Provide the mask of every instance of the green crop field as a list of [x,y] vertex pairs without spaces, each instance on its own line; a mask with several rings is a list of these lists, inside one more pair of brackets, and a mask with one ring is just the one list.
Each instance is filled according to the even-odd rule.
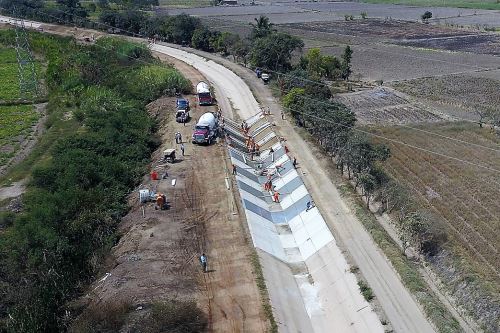
[[6,164],[10,158],[12,158],[20,148],[23,142],[30,134],[33,126],[38,120],[39,116],[34,107],[30,105],[17,105],[13,106],[0,106],[0,166]]
[[0,100],[10,100],[15,99],[20,97],[19,85],[18,76],[18,68],[16,56],[15,49],[11,48],[6,48],[0,47]]
[[370,3],[393,4],[400,4],[405,5],[420,6],[443,7],[466,8],[477,9],[481,9],[500,10],[500,2],[496,0],[363,0],[363,2]]
[[160,0],[159,2],[161,7],[170,8],[187,8],[204,7],[211,6],[212,1],[208,0]]

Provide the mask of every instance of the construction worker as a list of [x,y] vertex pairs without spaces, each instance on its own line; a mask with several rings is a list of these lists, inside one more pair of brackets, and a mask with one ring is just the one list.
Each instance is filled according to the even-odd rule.
[[207,261],[207,257],[204,252],[203,254],[202,252],[202,254],[199,259],[204,273],[208,272],[207,271],[208,262]]
[[295,156],[293,159],[293,165],[294,169],[296,169],[297,161]]
[[273,196],[273,200],[275,203],[279,203],[280,202],[279,199],[279,194],[280,196],[279,192],[275,191],[274,192]]
[[285,116],[283,111],[281,111],[281,119],[284,120],[285,119],[284,116]]
[[183,157],[185,154],[185,148],[183,143],[182,142],[180,147],[181,151]]
[[232,174],[235,175],[237,174],[237,169],[235,164],[232,164]]

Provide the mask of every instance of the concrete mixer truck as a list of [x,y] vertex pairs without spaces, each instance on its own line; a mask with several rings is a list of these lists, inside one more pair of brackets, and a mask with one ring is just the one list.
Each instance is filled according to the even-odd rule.
[[200,106],[207,105],[212,105],[213,103],[213,98],[208,84],[202,81],[198,83],[196,89],[198,97],[198,103]]
[[218,120],[213,113],[207,112],[200,117],[195,127],[194,132],[192,136],[192,142],[196,144],[206,144],[210,145],[216,138],[218,134],[219,129],[218,124]]

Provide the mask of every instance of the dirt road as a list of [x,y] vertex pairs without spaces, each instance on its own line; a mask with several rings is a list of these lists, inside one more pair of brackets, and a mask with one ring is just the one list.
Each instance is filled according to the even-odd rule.
[[[298,157],[304,181],[330,227],[339,240],[348,251],[373,290],[396,332],[433,332],[434,330],[413,298],[403,285],[398,276],[384,255],[377,247],[361,224],[343,201],[338,190],[328,176],[327,160],[319,159],[308,144],[296,133],[293,127],[289,122],[279,120],[280,108],[269,90],[256,78],[252,72],[231,62],[206,53],[200,53],[208,58],[213,58],[227,67],[217,66],[214,62],[205,60],[199,56],[165,46],[156,47],[157,51],[167,53],[191,64],[210,79],[223,90],[225,97],[231,99],[234,106],[243,119],[255,113],[255,99],[249,89],[239,89],[236,94],[232,87],[241,87],[242,83],[246,85],[241,78],[251,85],[256,96],[263,105],[270,108],[275,117],[280,132],[286,134],[287,144],[292,154]],[[236,77],[234,73],[238,74],[242,78]]]
[[[251,245],[247,242],[243,225],[245,219],[238,215],[232,191],[226,188],[225,179],[228,175],[226,168],[226,150],[222,145],[202,146],[195,145],[190,142],[193,126],[198,118],[205,112],[216,107],[197,107],[195,99],[191,97],[192,113],[192,119],[188,126],[176,125],[176,129],[182,133],[186,152],[182,162],[190,170],[189,174],[196,186],[192,187],[201,204],[199,215],[204,220],[203,243],[199,251],[205,251],[209,259],[209,273],[201,275],[202,292],[206,297],[198,297],[204,307],[209,309],[211,332],[265,332],[267,328],[267,321],[262,311],[260,295],[256,284],[250,259],[251,253]],[[194,85],[202,80],[206,80],[198,71],[182,62],[171,59],[163,59],[174,64]],[[228,117],[231,109],[221,103],[222,112]],[[193,210],[192,215],[196,216],[197,212]]]

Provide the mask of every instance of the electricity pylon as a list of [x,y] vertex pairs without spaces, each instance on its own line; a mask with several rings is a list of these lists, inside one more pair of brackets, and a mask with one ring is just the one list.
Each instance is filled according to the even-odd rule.
[[17,18],[14,8],[14,22],[16,37],[16,53],[18,64],[19,82],[21,97],[25,99],[31,99],[37,97],[39,92],[38,83],[34,59],[29,43],[24,21],[22,18]]

